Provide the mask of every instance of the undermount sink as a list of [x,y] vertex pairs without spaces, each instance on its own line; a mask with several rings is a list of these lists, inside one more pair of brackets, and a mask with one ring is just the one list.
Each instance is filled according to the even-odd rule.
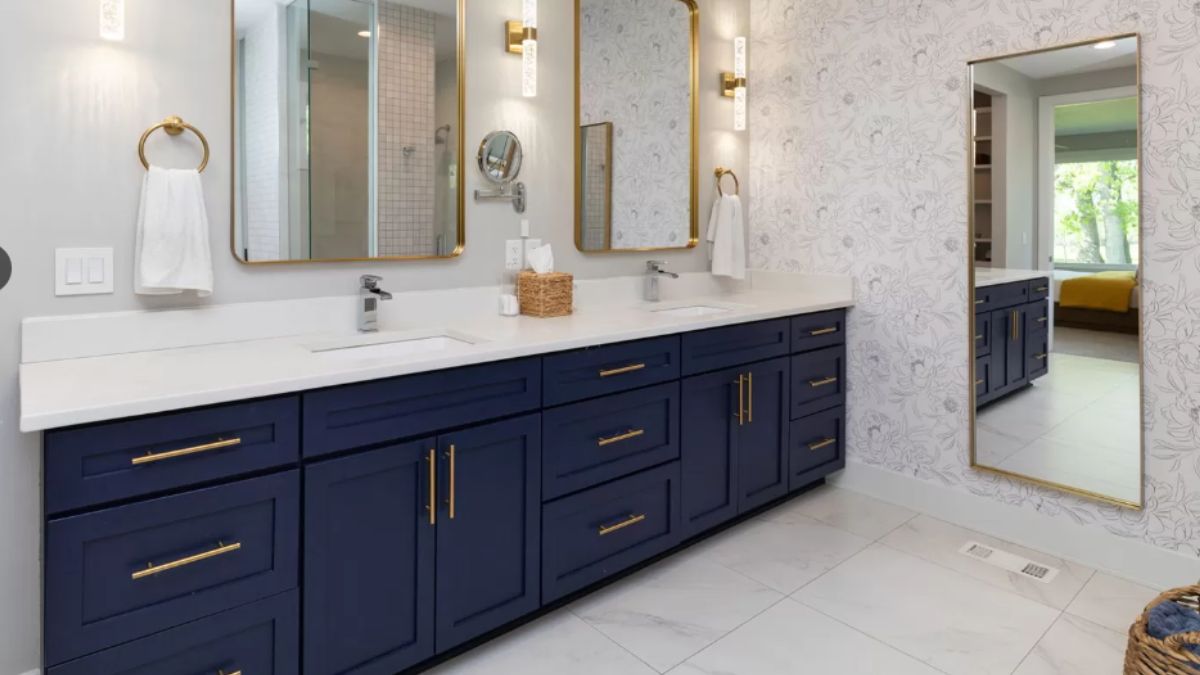
[[731,308],[708,305],[693,305],[673,308],[652,310],[652,312],[661,316],[688,318],[695,318],[727,313],[731,311]]
[[307,345],[307,349],[314,354],[328,358],[362,359],[367,358],[405,358],[459,351],[474,346],[480,340],[452,331],[421,331],[423,332],[383,333],[359,336],[355,338],[312,345]]

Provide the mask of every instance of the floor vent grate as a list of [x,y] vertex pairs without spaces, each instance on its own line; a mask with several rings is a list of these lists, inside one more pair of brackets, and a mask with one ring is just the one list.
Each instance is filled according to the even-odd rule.
[[978,542],[969,542],[959,549],[959,553],[1016,574],[1044,583],[1050,583],[1058,574],[1060,570]]

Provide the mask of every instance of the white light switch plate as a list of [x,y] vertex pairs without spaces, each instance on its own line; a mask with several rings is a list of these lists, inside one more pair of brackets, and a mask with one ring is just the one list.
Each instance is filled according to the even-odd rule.
[[56,249],[55,280],[55,294],[59,296],[110,294],[114,292],[114,260],[112,248],[86,248],[66,249]]
[[507,240],[505,248],[505,269],[509,271],[517,271],[521,269],[524,259],[522,253],[522,240]]

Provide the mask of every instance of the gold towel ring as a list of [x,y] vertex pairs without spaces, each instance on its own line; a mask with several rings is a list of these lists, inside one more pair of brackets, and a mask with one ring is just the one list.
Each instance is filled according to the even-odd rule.
[[725,193],[723,192],[721,182],[724,176],[728,175],[733,178],[735,185],[735,195],[740,195],[740,182],[737,176],[732,170],[721,167],[717,167],[714,172],[716,179],[718,192],[720,196],[724,197]]
[[141,162],[148,171],[151,166],[145,154],[145,145],[148,139],[156,130],[163,129],[169,136],[178,136],[185,131],[190,131],[198,137],[202,144],[204,152],[203,160],[198,168],[198,172],[203,172],[209,163],[210,155],[210,146],[204,134],[178,116],[171,116],[146,130],[140,139],[138,151]]

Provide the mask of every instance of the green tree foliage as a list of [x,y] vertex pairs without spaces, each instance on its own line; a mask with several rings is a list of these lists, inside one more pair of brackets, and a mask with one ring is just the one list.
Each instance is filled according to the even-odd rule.
[[1056,257],[1059,261],[1096,264],[1129,264],[1133,262],[1132,241],[1136,241],[1138,221],[1137,161],[1128,160],[1056,165]]

